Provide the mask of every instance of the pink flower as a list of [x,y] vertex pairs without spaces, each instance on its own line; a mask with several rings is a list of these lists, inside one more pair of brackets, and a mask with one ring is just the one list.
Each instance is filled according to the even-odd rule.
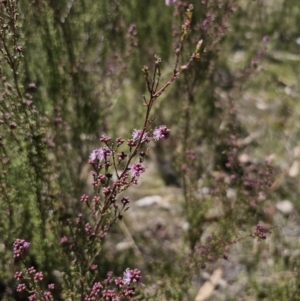
[[107,147],[103,147],[98,149],[92,151],[92,152],[89,157],[90,161],[95,161],[97,158],[100,161],[104,160],[108,157],[111,156],[111,152],[109,148]]
[[140,283],[141,277],[141,273],[138,269],[134,269],[132,270],[128,268],[127,268],[124,273],[123,276],[123,281],[125,285],[128,285],[132,283],[136,284]]
[[48,283],[48,288],[49,290],[53,290],[55,288],[55,284],[54,283],[50,283],[49,285]]
[[68,239],[66,236],[63,236],[62,238],[61,236],[60,243],[65,243],[69,240]]
[[170,5],[175,3],[177,1],[175,0],[166,0],[165,3],[166,5]]
[[29,301],[33,301],[36,300],[36,296],[37,295],[33,294],[29,296],[28,299]]
[[145,172],[145,167],[144,165],[140,163],[135,163],[137,164],[134,164],[130,167],[131,171],[132,177],[138,177],[143,173]]
[[17,288],[17,292],[21,292],[25,290],[26,289],[26,285],[23,283],[19,284],[18,284]]
[[124,273],[123,278],[124,283],[126,284],[130,284],[131,280],[131,270],[128,268],[127,268]]
[[21,271],[17,271],[14,276],[15,279],[20,280],[22,276],[22,272]]
[[14,248],[13,253],[14,251],[14,256],[15,258],[20,256],[24,251],[25,250],[29,248],[30,244],[30,243],[27,242],[23,239],[16,239],[16,241],[14,243]]
[[32,274],[36,273],[36,269],[33,267],[31,267],[27,269],[27,273],[30,274]]
[[43,280],[43,273],[41,272],[37,272],[34,277],[35,280],[39,281]]
[[43,295],[46,301],[47,300],[53,299],[52,298],[52,294],[49,292],[44,292]]
[[[132,136],[135,141],[139,139],[140,139],[140,138],[142,134],[142,130],[140,130],[134,129],[133,132]],[[149,139],[148,135],[145,131],[142,138],[142,142],[143,142],[147,141],[148,143]]]
[[170,134],[170,129],[169,129],[164,125],[162,125],[160,126],[153,131],[153,137],[155,141],[158,141],[159,139],[163,139],[167,140],[169,138]]

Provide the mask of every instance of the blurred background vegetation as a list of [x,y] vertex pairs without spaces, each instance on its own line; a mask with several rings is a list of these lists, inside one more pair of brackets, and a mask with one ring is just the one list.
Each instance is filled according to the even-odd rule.
[[[300,300],[299,247],[300,221],[299,216],[300,122],[299,90],[300,58],[300,7],[297,0],[231,0],[202,0],[180,1],[168,7],[163,0],[94,1],[86,0],[35,0],[19,3],[17,28],[6,14],[6,6],[19,1],[1,1],[1,48],[0,145],[1,149],[0,240],[0,300],[24,300],[24,296],[15,292],[14,272],[19,263],[14,261],[12,254],[13,240],[23,238],[32,243],[31,262],[46,274],[45,282],[58,282],[55,271],[67,270],[69,263],[60,259],[59,241],[64,232],[62,223],[82,210],[78,201],[83,193],[92,193],[88,162],[89,153],[97,146],[102,133],[129,138],[133,129],[140,127],[144,112],[142,95],[147,93],[141,68],[147,64],[151,71],[156,53],[162,57],[162,82],[172,75],[182,24],[188,4],[193,3],[192,28],[184,47],[181,64],[187,62],[199,39],[203,39],[203,51],[199,60],[157,100],[154,113],[156,125],[165,124],[172,130],[172,138],[165,144],[159,143],[149,152],[148,171],[141,185],[130,192],[133,201],[148,196],[160,196],[159,203],[146,208],[133,204],[124,223],[117,225],[107,239],[107,245],[99,261],[99,273],[104,276],[110,269],[120,274],[129,266],[141,268],[146,286],[144,300],[202,300],[198,290],[213,271],[221,267],[223,274],[209,300]],[[276,226],[266,241],[259,242],[251,237],[231,245],[232,240],[252,232],[258,221],[268,228]],[[206,243],[209,236],[214,256],[200,257],[199,246]],[[12,62],[7,59],[7,50],[11,54]],[[57,300],[61,298],[58,285]],[[229,258],[224,260],[224,251]]]

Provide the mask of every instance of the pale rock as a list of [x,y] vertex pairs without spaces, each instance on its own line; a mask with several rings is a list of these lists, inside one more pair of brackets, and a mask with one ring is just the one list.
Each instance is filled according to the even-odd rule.
[[184,231],[186,231],[190,228],[190,224],[187,222],[182,222],[181,226]]
[[282,214],[287,215],[288,215],[294,210],[294,206],[293,205],[290,201],[287,200],[281,201],[276,204],[277,211],[278,209]]
[[291,96],[293,94],[293,90],[290,86],[286,86],[284,90],[285,94],[289,96]]
[[251,162],[251,159],[249,155],[244,153],[242,154],[238,157],[238,158],[241,163],[246,163]]
[[154,196],[149,196],[142,198],[135,202],[135,206],[136,205],[140,207],[147,207],[155,205],[159,205],[161,204],[163,200],[161,196],[157,195],[152,195]]
[[228,188],[226,192],[226,195],[228,199],[235,199],[236,197],[236,193],[235,189],[229,188]]
[[299,158],[300,156],[300,146],[298,146],[294,148],[293,153],[295,158]]
[[261,100],[259,101],[257,101],[256,106],[259,110],[267,110],[269,107],[267,103]]
[[132,248],[134,244],[133,242],[126,241],[122,241],[124,242],[121,242],[117,244],[116,245],[115,247],[117,251],[122,251]]
[[298,161],[294,161],[291,167],[290,168],[288,173],[290,177],[296,177],[299,173],[299,163]]
[[207,187],[203,187],[201,190],[201,194],[204,195],[208,195],[210,193],[210,189]]
[[271,154],[268,156],[267,155],[266,162],[270,164],[271,163],[275,161],[276,159],[276,154],[273,153]]

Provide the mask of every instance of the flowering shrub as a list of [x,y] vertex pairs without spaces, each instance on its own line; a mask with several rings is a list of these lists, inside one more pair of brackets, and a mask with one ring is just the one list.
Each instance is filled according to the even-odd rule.
[[[224,265],[232,263],[240,266],[231,250],[252,240],[258,254],[264,247],[256,247],[256,241],[265,241],[274,227],[274,200],[268,196],[277,188],[279,197],[287,197],[296,186],[279,189],[273,175],[281,168],[263,162],[265,156],[254,151],[269,138],[260,139],[253,134],[248,119],[248,97],[255,93],[246,87],[258,78],[267,87],[263,61],[270,56],[267,48],[279,36],[286,42],[276,46],[287,45],[287,38],[297,35],[283,22],[273,35],[266,22],[257,22],[269,15],[270,8],[261,0],[259,4],[235,0],[229,1],[160,1],[156,3],[132,0],[126,1],[32,1],[30,5],[14,0],[0,1],[1,96],[0,101],[1,211],[0,242],[1,263],[0,282],[0,299],[7,300],[189,300],[195,296],[202,269],[210,270],[214,263]],[[148,210],[140,224],[153,224],[137,234],[126,229],[126,222],[133,223],[136,206],[129,189],[139,184],[151,187],[152,181],[148,174],[154,161],[165,183],[179,186],[183,196],[183,208],[172,221],[177,242],[172,246],[167,222],[151,217],[166,213]],[[139,261],[115,242],[121,237],[117,223],[128,239]],[[277,110],[284,116],[276,121],[276,130],[285,124],[290,107],[287,100],[285,106]],[[249,120],[258,120],[260,129],[268,128],[250,108]],[[253,261],[246,255],[244,260],[251,270],[262,261]],[[279,77],[280,86],[273,89],[276,93],[291,80]],[[289,86],[284,89],[284,95],[295,95],[297,89]],[[256,97],[258,110],[269,106],[260,102],[261,95]],[[135,97],[136,90],[139,95],[145,89],[147,96]],[[288,12],[292,2],[283,1]],[[294,170],[290,174],[297,174],[297,157]],[[292,255],[288,268],[294,267]],[[151,56],[155,62],[146,62]]]
[[[196,49],[187,63],[179,68],[179,59],[190,21],[185,23],[179,49],[176,53],[176,60],[173,76],[162,86],[160,82],[161,72],[161,58],[155,54],[153,75],[149,77],[149,70],[147,66],[143,67],[144,76],[149,95],[148,101],[144,96],[144,104],[146,108],[144,121],[141,129],[133,129],[132,137],[127,139],[127,151],[124,147],[125,139],[119,137],[114,140],[106,135],[102,135],[99,141],[105,145],[92,151],[89,158],[89,162],[93,168],[92,174],[93,178],[94,196],[90,198],[86,193],[79,198],[89,212],[88,219],[80,212],[74,220],[68,218],[65,222],[69,229],[68,234],[61,237],[60,241],[64,255],[69,260],[70,264],[67,271],[61,271],[69,276],[63,279],[63,293],[66,297],[84,300],[118,300],[129,299],[135,296],[135,286],[141,283],[141,272],[137,269],[126,269],[123,279],[119,277],[113,278],[111,271],[104,281],[99,281],[96,274],[91,277],[90,272],[97,270],[96,258],[102,250],[103,240],[112,226],[118,219],[122,219],[123,215],[129,208],[129,197],[117,198],[121,193],[127,190],[130,186],[138,184],[139,179],[146,170],[144,162],[148,152],[146,145],[152,140],[156,142],[161,139],[165,140],[170,137],[170,129],[164,125],[151,129],[154,120],[151,116],[151,111],[156,99],[164,93],[168,86],[178,79],[183,71],[187,70],[193,61],[200,58],[201,42],[197,44]],[[17,271],[14,278],[22,282],[17,285],[17,292],[28,291],[30,300],[54,300],[52,292],[44,289],[42,281],[44,277],[42,272],[37,272],[33,266],[28,266],[25,251],[29,248],[29,243],[22,239],[17,239],[14,244],[14,257],[19,257],[25,267],[23,271]],[[191,19],[192,6],[189,7],[187,17],[187,21]],[[54,283],[50,283],[47,288],[54,289]]]

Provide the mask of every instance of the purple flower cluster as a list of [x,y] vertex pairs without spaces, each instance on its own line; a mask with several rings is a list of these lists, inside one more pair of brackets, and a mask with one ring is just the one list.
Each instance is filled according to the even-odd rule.
[[[85,301],[100,300],[119,301],[124,299],[124,297],[131,297],[135,295],[135,291],[132,285],[140,284],[141,276],[141,272],[137,269],[127,269],[124,273],[124,278],[118,277],[113,277],[113,272],[107,272],[107,278],[102,282],[104,283],[96,282],[93,286],[90,293],[85,296]],[[117,289],[114,288],[116,285]]]
[[269,233],[269,231],[265,229],[264,228],[263,226],[258,224],[255,229],[255,231],[253,235],[257,237],[258,239],[265,240],[267,237],[267,233]]
[[30,245],[31,244],[27,242],[23,239],[16,239],[13,246],[14,246],[13,251],[15,259],[16,257],[20,257],[24,252],[25,250],[29,248]]
[[99,294],[103,288],[102,284],[99,282],[98,282],[94,283],[94,284],[90,294],[85,296],[85,301],[89,301],[96,300],[96,298]]
[[29,296],[28,299],[30,301],[35,301],[36,299],[36,294],[33,294]]
[[20,280],[22,277],[22,272],[21,271],[17,271],[14,276],[14,277],[16,280]]
[[34,277],[35,280],[39,281],[43,280],[43,273],[41,272],[37,272]]
[[141,174],[145,172],[145,166],[141,163],[136,163],[132,165],[130,169],[131,169],[132,178],[133,177],[139,177]]
[[172,4],[176,3],[176,0],[165,0],[165,4],[168,6]]
[[[134,129],[133,132],[132,136],[135,141],[140,139],[141,136],[143,131],[141,130]],[[149,142],[150,140],[150,138],[147,133],[144,132],[142,138],[141,142],[143,143],[144,142]]]
[[25,290],[26,289],[26,285],[23,283],[19,284],[18,284],[17,288],[17,292],[21,292]]
[[62,243],[62,244],[67,242],[68,240],[69,239],[65,236],[63,236],[62,238],[61,236],[60,243]]
[[48,283],[48,288],[49,290],[53,290],[55,288],[55,284],[54,283],[50,283],[49,285]]
[[137,269],[130,270],[128,267],[124,273],[124,277],[123,278],[124,284],[128,284],[127,285],[132,283],[136,284],[140,283],[141,277],[141,272]]
[[33,267],[31,267],[27,269],[27,273],[30,274],[35,274],[36,273],[36,269]]
[[80,200],[82,201],[80,202],[87,202],[89,198],[88,195],[84,194],[82,195]]
[[107,160],[108,157],[111,156],[112,152],[111,151],[108,147],[103,147],[92,151],[92,153],[90,155],[90,161],[93,162],[97,160],[99,160],[99,162],[104,161],[102,160]]
[[[106,146],[93,150],[89,158],[91,164],[94,164],[97,160],[100,162],[104,161],[108,164],[108,158],[114,156],[114,150],[109,144],[110,140],[111,142],[111,137],[106,136],[102,135],[100,141],[106,144]],[[133,147],[137,146],[139,148],[145,143],[150,142],[151,138],[148,133],[141,129],[134,129],[132,133],[132,139],[128,139],[127,144],[129,147]],[[153,138],[156,142],[160,139],[168,139],[170,135],[170,130],[164,125],[162,125],[153,130]],[[124,139],[118,137],[116,140],[117,148],[124,143]],[[123,152],[118,154],[119,161],[124,160],[127,156],[127,154]],[[139,145],[139,139],[141,143]]]
[[[49,291],[45,291],[43,294],[43,299],[46,300],[53,300],[53,296],[52,295]],[[38,301],[41,299],[39,298],[38,298],[36,294],[31,294],[28,298],[29,301]]]
[[43,296],[45,300],[51,300],[52,298],[52,294],[49,292],[47,291],[43,293]]
[[114,290],[107,289],[109,290],[103,290],[103,293],[102,293],[104,300],[108,300],[117,301],[121,300],[116,294]]
[[160,126],[153,131],[153,137],[155,141],[159,141],[157,140],[162,139],[167,140],[170,136],[170,129],[169,129],[164,125],[162,125]]

